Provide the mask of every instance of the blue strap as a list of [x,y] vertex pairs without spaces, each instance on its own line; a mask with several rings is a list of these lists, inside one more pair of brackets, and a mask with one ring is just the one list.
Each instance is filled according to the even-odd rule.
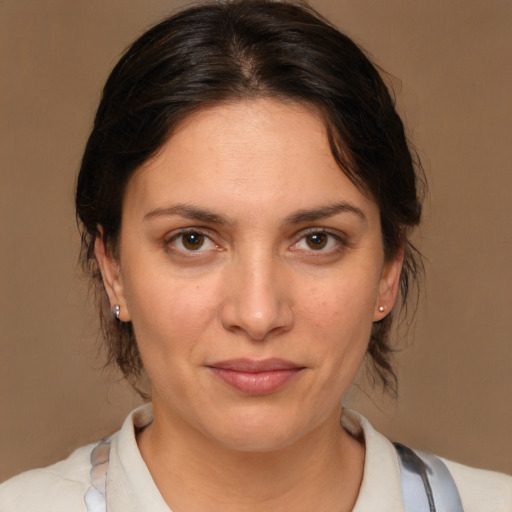
[[437,456],[418,451],[414,451],[403,445],[396,443],[394,445],[398,455],[402,488],[402,492],[405,512],[463,512],[461,500],[455,483],[446,465]]

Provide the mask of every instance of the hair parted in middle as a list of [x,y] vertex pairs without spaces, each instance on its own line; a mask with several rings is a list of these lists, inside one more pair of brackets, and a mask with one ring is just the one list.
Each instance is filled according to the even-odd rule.
[[[305,4],[267,0],[235,0],[207,3],[190,7],[165,19],[146,32],[126,51],[108,78],[85,151],[77,183],[76,208],[82,235],[82,265],[101,289],[101,277],[94,255],[94,241],[101,235],[110,255],[117,257],[124,189],[134,171],[155,154],[182,121],[196,111],[224,102],[269,98],[309,105],[322,116],[332,153],[340,168],[363,193],[376,201],[380,211],[385,255],[388,259],[404,250],[404,264],[400,280],[402,302],[406,301],[410,286],[422,271],[421,257],[408,239],[408,229],[419,224],[422,208],[417,186],[424,181],[421,166],[416,162],[408,145],[402,122],[395,109],[394,101],[376,67],[356,44]],[[105,294],[100,294],[100,311],[109,361],[116,364],[131,383],[135,384],[143,368],[131,323],[120,323],[112,319]],[[393,316],[391,312],[373,327],[368,349],[374,377],[393,393],[396,388],[396,378],[392,364],[393,349],[388,338]]]

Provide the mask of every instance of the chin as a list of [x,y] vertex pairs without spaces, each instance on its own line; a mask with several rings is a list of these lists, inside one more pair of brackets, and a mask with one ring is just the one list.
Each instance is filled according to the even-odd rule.
[[226,415],[221,423],[215,427],[211,422],[208,426],[208,436],[227,449],[243,452],[262,453],[276,452],[289,446],[306,434],[308,430],[305,425],[298,425],[289,418],[285,418],[282,414],[278,414],[274,411],[260,412],[250,411],[234,415]]

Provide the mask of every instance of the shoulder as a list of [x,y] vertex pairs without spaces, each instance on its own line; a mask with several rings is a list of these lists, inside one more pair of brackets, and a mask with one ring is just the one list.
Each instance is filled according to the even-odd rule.
[[85,511],[84,496],[90,484],[90,454],[94,445],[87,445],[76,450],[66,459],[50,466],[25,472],[10,479],[0,485],[0,512],[80,512]]
[[512,512],[512,477],[504,474],[486,470],[472,468],[449,460],[442,459],[448,468],[459,491],[465,512]]
[[[395,448],[389,440],[374,429],[365,417],[353,411],[344,409],[342,419],[342,426],[356,438],[364,437],[366,448],[365,465],[359,500],[354,510],[365,512],[369,510],[375,510],[396,511],[403,510],[402,497],[402,487],[397,453]],[[485,470],[472,468],[440,457],[448,469],[454,481],[462,501],[464,512],[512,512],[512,477],[504,474]]]

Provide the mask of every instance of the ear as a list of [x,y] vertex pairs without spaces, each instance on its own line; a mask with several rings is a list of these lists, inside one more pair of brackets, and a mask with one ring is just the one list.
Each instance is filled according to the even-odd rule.
[[385,262],[383,269],[379,286],[379,291],[374,316],[374,322],[382,320],[392,309],[396,301],[398,295],[400,279],[404,256],[404,249],[403,245],[392,258]]
[[123,322],[127,322],[131,320],[126,303],[124,288],[120,271],[120,266],[118,260],[113,257],[105,245],[103,235],[103,230],[100,225],[98,228],[99,233],[95,241],[94,252],[101,274],[104,287],[108,297],[111,311],[116,304],[120,306],[119,320]]

